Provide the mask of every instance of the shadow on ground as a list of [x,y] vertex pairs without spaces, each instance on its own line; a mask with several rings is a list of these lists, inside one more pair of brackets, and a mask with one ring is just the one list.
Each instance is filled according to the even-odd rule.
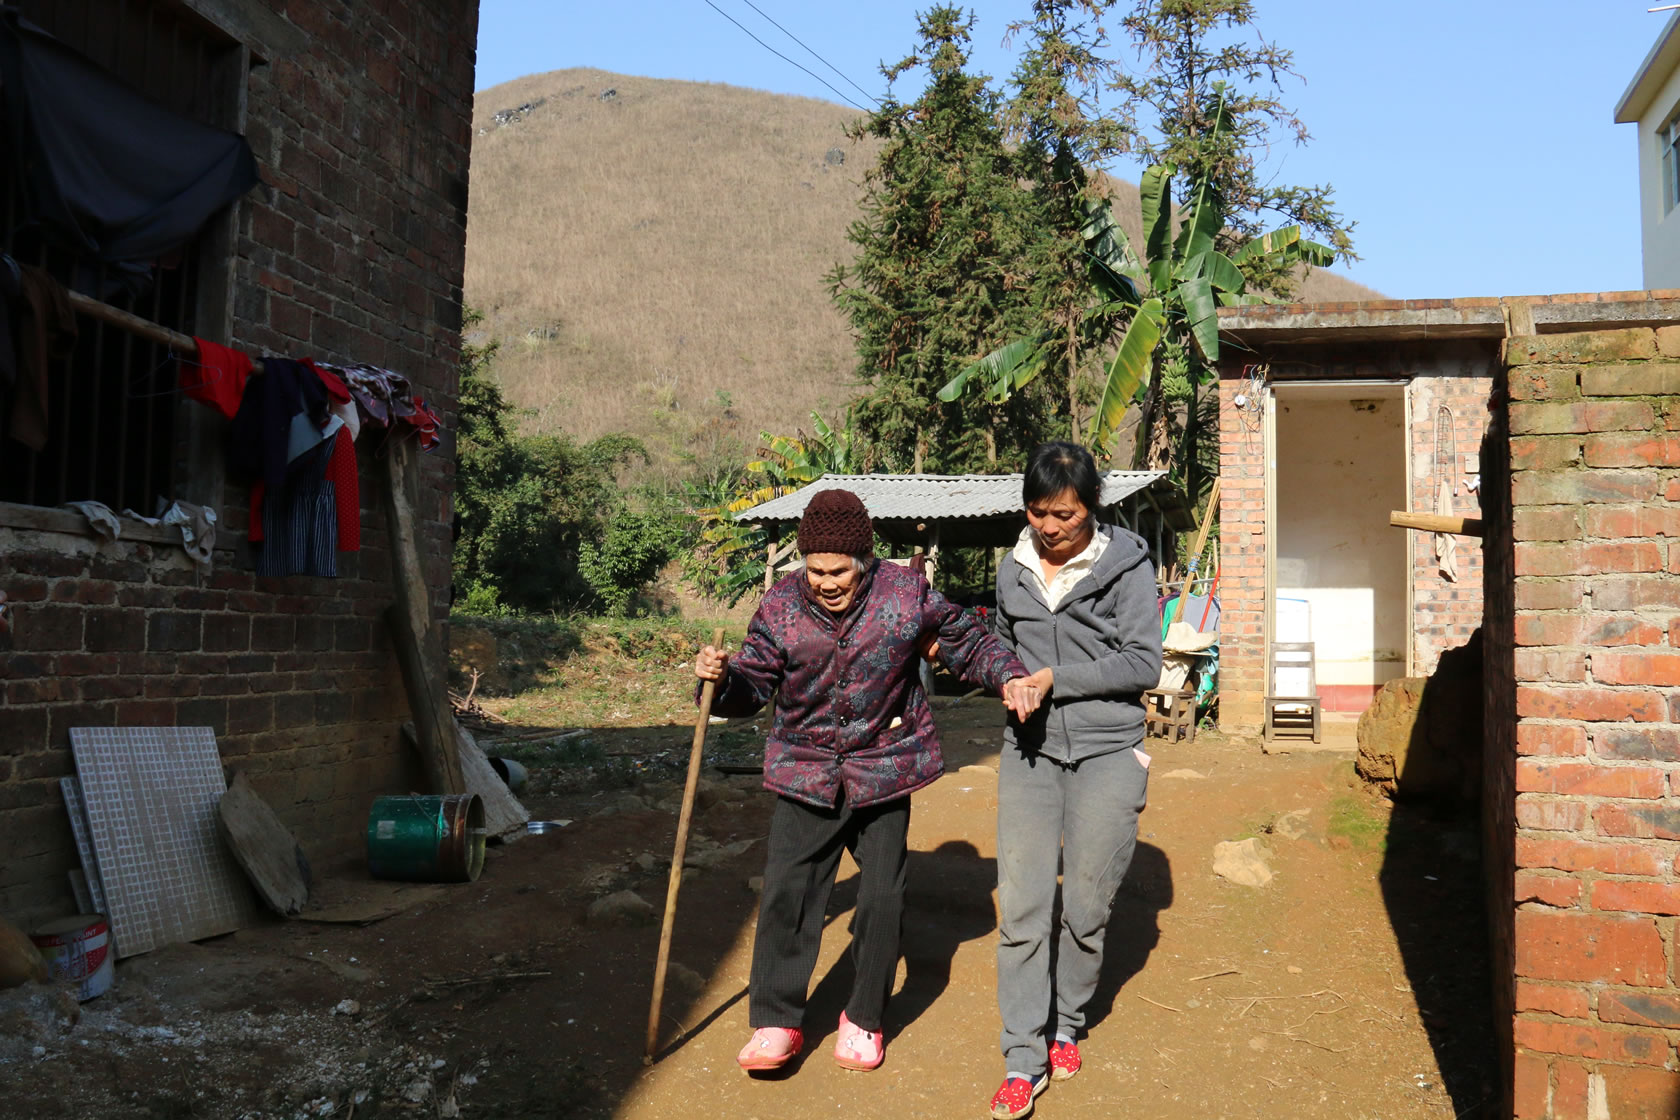
[[1103,967],[1087,1018],[1087,1030],[1093,1029],[1112,1013],[1116,999],[1126,983],[1143,969],[1160,940],[1159,914],[1173,905],[1174,889],[1170,862],[1165,852],[1155,845],[1139,841],[1131,867],[1117,895],[1105,941]]
[[1479,640],[1446,653],[1424,692],[1386,836],[1379,884],[1417,1007],[1458,1117],[1492,1116],[1500,1099],[1488,939],[1478,809],[1481,739],[1481,653]]

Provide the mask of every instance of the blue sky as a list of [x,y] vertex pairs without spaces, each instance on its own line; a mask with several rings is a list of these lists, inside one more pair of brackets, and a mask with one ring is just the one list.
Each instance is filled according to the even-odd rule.
[[[1281,183],[1333,183],[1342,212],[1359,223],[1354,239],[1362,260],[1342,271],[1396,299],[1635,289],[1641,287],[1635,126],[1613,124],[1613,108],[1669,16],[1645,12],[1652,0],[1256,0],[1258,31],[1292,51],[1305,84],[1290,82],[1285,95],[1314,135],[1308,147],[1274,147],[1263,167]],[[642,5],[555,3],[550,0],[481,0],[476,87],[482,89],[526,74],[580,65],[641,76],[711,81],[840,101],[833,91],[756,43],[702,0],[654,0]],[[751,0],[864,90],[880,93],[879,63],[902,57],[913,43],[916,9],[929,6],[885,0]],[[1014,67],[1014,52],[1000,45],[1007,23],[1028,14],[1029,0],[980,0],[967,6],[976,16],[974,66],[1003,80]],[[863,96],[741,0],[712,0],[761,39],[861,102]],[[900,80],[899,95],[912,96],[920,84],[915,74]],[[1120,166],[1115,172],[1135,181],[1138,169]]]

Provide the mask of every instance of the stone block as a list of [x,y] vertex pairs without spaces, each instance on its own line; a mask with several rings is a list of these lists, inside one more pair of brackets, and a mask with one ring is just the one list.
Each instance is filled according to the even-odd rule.
[[1396,797],[1472,801],[1480,783],[1482,642],[1479,628],[1464,646],[1442,652],[1435,674],[1428,678],[1400,678],[1386,682],[1358,722],[1356,771],[1365,779]]

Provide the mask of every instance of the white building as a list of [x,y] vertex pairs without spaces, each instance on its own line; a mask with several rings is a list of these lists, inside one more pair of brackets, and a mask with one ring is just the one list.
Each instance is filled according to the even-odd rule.
[[1615,109],[1615,122],[1637,124],[1641,209],[1643,285],[1646,289],[1680,289],[1680,12],[1670,19]]

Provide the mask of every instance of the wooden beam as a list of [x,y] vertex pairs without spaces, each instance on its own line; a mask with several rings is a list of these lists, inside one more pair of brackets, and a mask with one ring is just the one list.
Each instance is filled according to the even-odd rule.
[[423,571],[419,521],[411,491],[416,488],[418,468],[415,440],[394,437],[386,443],[383,495],[396,601],[385,612],[407,692],[422,756],[434,793],[448,794],[462,793],[466,785],[461,769],[452,708],[447,689],[439,628],[432,623],[430,594]]
[[1176,623],[1182,620],[1200,559],[1205,548],[1211,524],[1218,512],[1221,483],[1221,478],[1216,477],[1212,486],[1209,497],[1190,558],[1191,569],[1186,572],[1186,579],[1178,597],[1172,622]]
[[1481,518],[1408,511],[1392,511],[1389,518],[1391,526],[1421,531],[1479,537],[1483,536],[1483,522]]

